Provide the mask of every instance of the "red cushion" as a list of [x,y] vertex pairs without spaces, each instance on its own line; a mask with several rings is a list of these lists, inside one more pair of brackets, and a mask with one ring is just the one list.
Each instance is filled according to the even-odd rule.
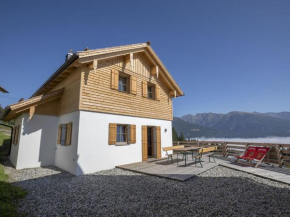
[[245,155],[239,156],[235,156],[236,158],[250,160],[255,160],[253,159],[261,160],[267,153],[270,149],[270,147],[248,147],[245,153],[243,154]]

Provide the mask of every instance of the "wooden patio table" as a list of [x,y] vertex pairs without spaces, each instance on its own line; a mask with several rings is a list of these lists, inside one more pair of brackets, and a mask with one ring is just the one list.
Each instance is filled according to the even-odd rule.
[[181,153],[185,153],[185,167],[186,165],[187,156],[186,154],[187,152],[191,152],[193,155],[193,151],[194,152],[200,149],[202,147],[187,147],[183,148],[179,148],[174,150],[177,152],[177,165],[178,163],[178,154]]

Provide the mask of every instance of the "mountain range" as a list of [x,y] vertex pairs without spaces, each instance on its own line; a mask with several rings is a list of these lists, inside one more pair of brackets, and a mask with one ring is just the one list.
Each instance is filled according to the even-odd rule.
[[199,113],[195,115],[189,114],[185,115],[181,117],[174,117],[173,125],[178,133],[183,133],[186,138],[206,137],[225,138],[255,138],[260,137],[279,136],[283,137],[290,136],[290,112],[283,112],[277,113],[271,112],[267,113],[249,112],[244,112],[234,111],[226,114],[206,113]]

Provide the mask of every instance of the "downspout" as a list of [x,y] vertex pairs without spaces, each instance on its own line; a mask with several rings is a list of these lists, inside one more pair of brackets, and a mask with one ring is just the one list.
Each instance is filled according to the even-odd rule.
[[12,145],[12,139],[13,131],[13,127],[5,124],[1,124],[0,122],[0,125],[7,127],[9,127],[11,129],[10,140],[10,146],[8,155],[6,157],[10,156]]

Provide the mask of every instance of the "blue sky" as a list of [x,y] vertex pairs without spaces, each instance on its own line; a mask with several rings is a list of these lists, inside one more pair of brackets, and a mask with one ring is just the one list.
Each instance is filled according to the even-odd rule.
[[189,113],[213,112],[224,113],[231,111],[248,111],[269,112],[290,111],[290,1],[276,0],[272,1],[268,0],[220,1],[153,1],[149,0],[143,1],[61,1],[6,1],[0,0],[0,42],[1,56],[0,60],[1,70],[0,86],[4,87],[11,93],[7,94],[0,93],[0,104],[4,106],[18,101],[21,97],[28,98],[64,61],[65,54],[71,48],[75,51],[83,50],[86,46],[92,49],[151,41],[151,45],[178,83],[186,95],[174,100],[174,115],[179,116]]

